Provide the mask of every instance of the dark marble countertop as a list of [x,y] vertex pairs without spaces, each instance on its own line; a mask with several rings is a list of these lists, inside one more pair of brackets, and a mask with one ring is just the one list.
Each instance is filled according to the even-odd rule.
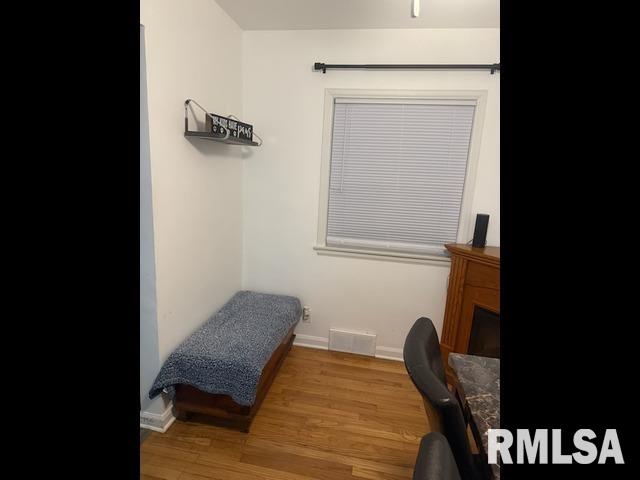
[[[449,353],[448,362],[456,374],[461,392],[465,398],[474,421],[481,435],[484,452],[488,452],[488,440],[487,435],[488,429],[495,429],[500,427],[500,363],[499,359],[456,353]],[[500,470],[499,465],[490,465],[495,477],[499,479]]]

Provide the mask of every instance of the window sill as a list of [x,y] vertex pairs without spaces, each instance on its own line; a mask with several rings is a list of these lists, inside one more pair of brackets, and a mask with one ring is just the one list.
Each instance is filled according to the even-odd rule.
[[384,251],[339,247],[321,245],[317,245],[313,247],[318,255],[326,255],[344,257],[359,258],[388,261],[409,263],[428,264],[440,266],[448,266],[451,261],[450,257],[445,255],[435,255]]

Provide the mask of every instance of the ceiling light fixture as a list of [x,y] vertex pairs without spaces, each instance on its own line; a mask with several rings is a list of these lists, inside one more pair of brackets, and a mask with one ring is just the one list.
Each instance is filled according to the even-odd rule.
[[412,17],[417,18],[415,17],[419,17],[420,11],[420,0],[412,0]]

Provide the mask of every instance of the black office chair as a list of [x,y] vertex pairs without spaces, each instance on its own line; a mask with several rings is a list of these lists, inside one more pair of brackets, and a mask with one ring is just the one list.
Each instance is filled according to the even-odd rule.
[[415,480],[461,480],[451,449],[444,435],[438,432],[433,432],[424,436],[421,441],[415,466],[412,479]]
[[445,375],[437,333],[433,324],[429,318],[423,317],[417,320],[406,337],[403,354],[405,366],[414,384],[421,394],[432,431],[441,432],[447,439],[456,462],[460,474],[463,480],[477,480],[485,477],[476,463],[470,449],[462,409],[454,394],[447,387]]

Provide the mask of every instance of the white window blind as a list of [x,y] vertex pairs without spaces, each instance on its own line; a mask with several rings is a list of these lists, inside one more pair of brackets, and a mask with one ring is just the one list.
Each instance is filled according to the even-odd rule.
[[336,99],[334,109],[327,229],[327,245],[423,253],[444,253],[443,244],[456,242],[475,107],[473,102],[438,101],[433,103],[407,100],[402,103]]

